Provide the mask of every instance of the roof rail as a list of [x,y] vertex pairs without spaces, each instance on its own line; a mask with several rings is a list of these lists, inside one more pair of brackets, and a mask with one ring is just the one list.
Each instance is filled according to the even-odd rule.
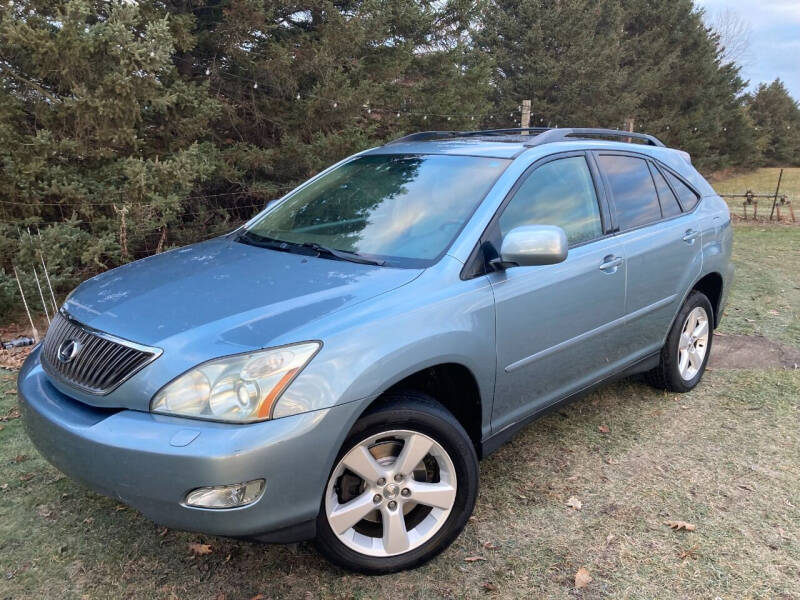
[[618,130],[597,128],[557,128],[533,127],[531,128],[514,128],[466,131],[428,131],[415,133],[390,141],[385,145],[418,141],[430,141],[451,138],[516,134],[525,135],[529,133],[535,134],[529,141],[525,140],[525,146],[537,146],[542,144],[567,140],[573,138],[611,137],[640,140],[652,146],[664,147],[663,143],[657,138],[648,134]]
[[641,140],[652,146],[664,147],[664,144],[656,137],[648,134],[619,130],[596,128],[553,128],[545,131],[534,138],[529,145],[533,146],[551,142],[564,141],[569,138],[614,137]]
[[418,141],[430,141],[453,137],[462,137],[467,132],[451,131],[425,131],[411,134],[398,138],[386,143],[385,145]]

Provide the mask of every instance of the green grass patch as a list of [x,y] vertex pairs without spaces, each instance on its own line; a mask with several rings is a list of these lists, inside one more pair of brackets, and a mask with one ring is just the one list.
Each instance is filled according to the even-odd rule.
[[720,331],[724,333],[763,335],[784,343],[800,346],[800,228],[775,226],[737,225],[734,229],[734,253],[733,258],[736,269],[734,283],[726,310],[721,323]]

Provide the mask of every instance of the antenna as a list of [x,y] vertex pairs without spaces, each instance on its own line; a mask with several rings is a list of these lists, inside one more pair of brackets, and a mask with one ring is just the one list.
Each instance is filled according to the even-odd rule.
[[16,267],[17,266],[13,266],[16,279],[27,315],[32,329],[34,340],[38,343],[40,339],[39,336],[38,331],[35,326],[25,296]]
[[40,247],[39,252],[41,261],[47,284],[50,292],[52,303],[54,316],[58,312],[57,303],[52,286],[47,268],[45,262],[42,249],[43,245],[41,233],[37,224],[36,228],[38,237],[39,237]]
[[54,316],[58,312],[57,303],[52,286],[42,252],[40,250],[40,257],[46,280],[50,292],[52,303]]
[[39,293],[42,303],[47,320],[50,326],[51,322],[48,311],[47,306],[37,273],[34,266],[32,267],[35,280]]

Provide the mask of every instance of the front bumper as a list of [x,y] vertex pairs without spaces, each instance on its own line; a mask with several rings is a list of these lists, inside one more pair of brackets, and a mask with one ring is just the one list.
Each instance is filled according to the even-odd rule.
[[[168,527],[228,536],[259,537],[268,541],[297,541],[314,535],[313,525],[335,456],[357,415],[358,402],[260,423],[237,425],[201,421],[128,410],[97,409],[73,400],[56,389],[41,367],[38,347],[28,358],[19,375],[18,387],[21,410],[28,434],[40,452],[59,470],[97,491],[135,508],[151,519]],[[181,502],[193,488],[242,482],[260,478],[267,480],[262,497],[249,506],[221,510],[186,507]]]

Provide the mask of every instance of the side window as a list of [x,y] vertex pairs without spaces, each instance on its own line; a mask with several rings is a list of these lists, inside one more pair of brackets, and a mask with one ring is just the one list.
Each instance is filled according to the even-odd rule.
[[620,229],[625,230],[659,220],[662,216],[657,193],[647,163],[644,159],[629,156],[615,155],[599,155],[598,161],[608,180],[612,192]]
[[602,226],[598,203],[592,177],[584,156],[577,156],[551,161],[535,169],[520,186],[500,217],[499,225],[502,235],[519,226],[536,224],[559,226],[565,230],[569,244],[573,245],[602,236]]
[[676,197],[661,174],[658,168],[651,164],[650,166],[652,175],[657,189],[658,195],[661,205],[662,213],[664,217],[671,217],[681,214],[681,208]]
[[699,198],[696,193],[680,180],[667,170],[666,175],[669,180],[671,185],[678,195],[685,211],[691,211],[699,201]]

